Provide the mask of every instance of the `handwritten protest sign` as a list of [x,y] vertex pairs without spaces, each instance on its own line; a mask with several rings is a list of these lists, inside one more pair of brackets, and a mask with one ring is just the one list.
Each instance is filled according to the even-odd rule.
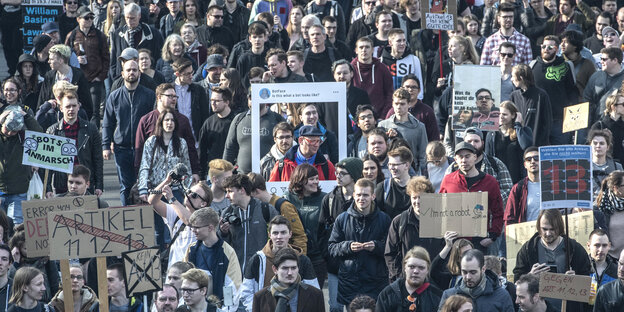
[[587,128],[589,119],[589,102],[579,104],[575,105],[564,108],[564,115],[562,132],[564,133],[578,130]]
[[590,294],[591,280],[591,276],[575,275],[570,275],[545,272],[540,274],[539,289],[539,293],[540,297],[551,298],[582,302],[589,302]]
[[61,197],[42,200],[38,200],[22,201],[22,210],[24,218],[24,222],[26,238],[26,246],[29,257],[37,257],[48,256],[50,252],[48,237],[48,219],[47,217],[49,212],[70,211],[81,209],[98,209],[97,196],[91,195],[89,196],[67,197]]
[[457,19],[456,11],[457,13],[457,0],[430,0],[428,1],[421,1],[421,12],[423,12],[425,17],[421,22],[421,26],[423,29],[444,30],[451,30],[455,29],[455,22]]
[[452,129],[461,132],[469,127],[474,127],[488,131],[499,131],[499,126],[500,105],[501,91],[501,73],[499,67],[491,66],[467,65],[455,65],[454,69],[453,90]]
[[[520,249],[536,232],[536,221],[530,221],[521,223],[506,225],[507,267],[512,269],[508,270],[507,278],[509,281],[513,281],[513,273],[512,271],[516,264],[517,253]],[[594,230],[593,211],[584,211],[584,212],[569,214],[568,218],[569,226],[568,225],[570,237],[586,248],[586,252],[588,252],[587,243],[590,233]]]
[[122,253],[122,257],[124,262],[125,274],[124,276],[125,280],[127,298],[135,294],[144,293],[150,291],[162,289],[162,277],[161,264],[159,256],[159,248],[157,247],[131,251]]
[[64,137],[26,130],[25,135],[22,164],[68,173],[72,173],[74,164],[74,158],[77,154],[76,144],[75,140]]
[[446,231],[455,231],[461,236],[470,236],[485,237],[487,233],[488,199],[488,192],[468,192],[466,193],[421,194],[420,201],[420,237],[443,238]]
[[113,208],[93,210],[82,210],[62,212],[48,212],[48,227],[50,247],[50,259],[54,260],[106,256],[121,256],[120,252],[146,248],[155,244],[153,211],[151,206],[137,206],[135,207]]
[[33,38],[42,33],[41,26],[47,22],[52,22],[56,21],[63,11],[63,0],[22,0],[21,6],[22,14],[22,31],[24,47],[24,53],[29,53],[33,46]]
[[541,201],[541,209],[562,208],[590,208],[593,206],[592,195],[592,174],[591,147],[587,145],[559,145],[555,146],[544,146],[539,148],[540,166],[540,179],[542,193],[540,197]]

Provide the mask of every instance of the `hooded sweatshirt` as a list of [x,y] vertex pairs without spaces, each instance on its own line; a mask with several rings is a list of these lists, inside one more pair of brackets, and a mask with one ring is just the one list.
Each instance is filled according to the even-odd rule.
[[[404,52],[398,59],[393,57],[391,53],[391,47],[387,45],[383,50],[380,61],[387,66],[392,76],[394,89],[400,88],[404,77],[409,74],[414,74],[422,83],[422,72],[420,59],[412,53],[409,47],[406,47]],[[423,100],[424,88],[421,87],[418,95],[418,99]]]
[[375,109],[375,116],[386,116],[388,111],[392,106],[392,95],[394,91],[392,75],[386,66],[381,63],[378,59],[373,57],[371,64],[366,64],[359,62],[359,58],[355,58],[351,63],[354,69],[354,74],[353,85],[366,91]]
[[547,92],[551,100],[553,120],[563,120],[563,109],[568,106],[578,103],[578,88],[576,87],[574,73],[569,63],[565,61],[563,57],[556,57],[554,61],[550,63],[545,63],[541,57],[538,57],[532,67],[535,81],[535,84]]

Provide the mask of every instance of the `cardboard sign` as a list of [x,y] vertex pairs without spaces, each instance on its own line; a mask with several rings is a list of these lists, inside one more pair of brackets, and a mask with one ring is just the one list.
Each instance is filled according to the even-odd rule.
[[591,276],[575,275],[570,275],[545,272],[540,274],[539,289],[539,296],[545,298],[553,298],[581,302],[589,302],[591,283]]
[[[513,281],[513,269],[516,265],[517,254],[522,246],[536,233],[536,221],[526,222],[508,225],[505,232],[506,236],[507,262],[508,271],[507,278],[509,281]],[[584,212],[569,214],[568,217],[569,226],[568,224],[570,238],[574,239],[586,249],[586,252],[589,252],[587,245],[589,239],[589,235],[594,229],[593,211],[584,211]]]
[[74,158],[77,154],[76,144],[75,140],[64,137],[31,131],[26,131],[23,147],[23,155],[22,164],[68,173],[72,173],[74,164]]
[[587,145],[559,145],[557,146],[545,146],[539,148],[540,159],[541,209],[562,208],[573,208],[575,207],[587,209],[593,208],[591,147]]
[[483,237],[487,236],[488,205],[488,192],[467,192],[465,193],[421,194],[420,201],[420,237],[425,238],[443,238],[446,231],[453,231],[457,232],[459,236],[475,237]]
[[562,131],[563,133],[584,129],[588,127],[589,117],[589,102],[582,103],[564,108],[564,115]]
[[88,196],[68,197],[61,197],[42,200],[38,200],[22,201],[22,209],[24,220],[26,244],[29,257],[39,257],[48,256],[50,253],[48,238],[48,219],[47,217],[49,212],[70,211],[81,209],[90,210],[94,210],[98,208],[97,196],[93,195]]
[[[426,0],[421,2],[421,10],[424,14],[424,18],[421,19],[421,26],[423,29],[444,30],[451,30],[455,29],[455,22],[457,19],[457,0]],[[407,34],[405,35],[409,36],[412,34]]]
[[465,65],[454,65],[453,93],[452,129],[461,132],[469,127],[475,127],[485,131],[499,131],[499,126],[500,105],[501,91],[501,75],[500,68],[495,66]]
[[42,33],[41,26],[47,22],[52,22],[56,21],[63,11],[63,0],[22,0],[21,6],[22,16],[22,31],[24,47],[24,53],[29,53],[33,46],[33,38]]
[[124,262],[125,274],[124,274],[126,289],[126,293],[127,297],[131,297],[136,294],[162,289],[162,272],[158,246],[144,249],[131,251],[122,253],[122,257]]
[[63,212],[48,212],[48,227],[50,246],[50,259],[54,260],[65,259],[84,258],[104,256],[120,256],[122,252],[146,248],[155,244],[153,211],[151,206],[137,206],[131,207],[112,208],[93,210],[82,210]]

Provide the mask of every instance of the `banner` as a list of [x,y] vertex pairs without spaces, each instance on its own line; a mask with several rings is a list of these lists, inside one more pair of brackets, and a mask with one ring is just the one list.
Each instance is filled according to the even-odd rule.
[[30,53],[33,47],[33,38],[42,33],[41,26],[47,22],[51,22],[58,21],[58,17],[63,13],[63,0],[22,0],[21,8],[23,25],[22,32],[24,42],[23,53]]
[[[457,19],[457,1],[453,0],[426,0],[421,2],[421,12],[423,12],[423,18],[421,18],[421,26],[423,29],[444,30],[451,30],[455,29],[455,22]],[[408,37],[412,34],[406,34]]]
[[122,253],[122,257],[124,262],[125,273],[124,275],[126,290],[126,296],[129,298],[137,294],[139,294],[162,289],[162,278],[163,274],[159,254],[159,247],[153,247],[144,249],[131,251]]
[[501,75],[500,68],[496,66],[464,65],[454,65],[453,92],[452,129],[460,132],[469,127],[475,127],[487,131],[499,131],[499,124],[501,88]]
[[[536,221],[531,221],[520,223],[507,225],[505,233],[506,237],[507,261],[508,272],[507,277],[508,281],[513,281],[513,269],[516,265],[517,254],[522,246],[537,232],[536,225]],[[594,224],[593,211],[585,211],[583,212],[568,214],[569,230],[569,236],[583,246],[588,254],[589,252],[587,245],[590,233],[594,230]]]
[[476,237],[487,237],[488,203],[488,192],[467,192],[465,193],[420,194],[420,229],[419,234],[421,238],[443,238],[446,231],[453,231],[457,232],[459,236]]
[[50,252],[48,237],[48,213],[62,211],[71,211],[81,209],[90,210],[94,210],[98,209],[97,195],[89,195],[88,196],[68,197],[61,197],[39,200],[22,201],[22,209],[24,221],[25,233],[25,246],[28,252],[28,256],[33,258],[48,256]]
[[562,132],[565,133],[578,130],[587,128],[589,120],[589,102],[579,104],[570,106],[564,108],[564,115]]
[[26,130],[25,135],[22,164],[67,173],[73,173],[74,158],[77,154],[76,144],[75,140],[64,137]]
[[541,209],[562,208],[572,208],[576,207],[580,208],[589,209],[593,207],[591,146],[586,145],[560,145],[556,146],[545,146],[539,148],[540,160],[541,202]]
[[553,298],[581,302],[589,302],[590,294],[591,280],[591,276],[575,275],[570,275],[545,272],[540,274],[539,289],[539,296],[543,298]]
[[123,251],[128,251],[147,248],[155,245],[155,240],[153,210],[151,206],[137,206],[133,207],[112,208],[93,210],[82,210],[63,212],[48,212],[48,230],[50,238],[50,259],[54,260],[108,256],[120,256]]

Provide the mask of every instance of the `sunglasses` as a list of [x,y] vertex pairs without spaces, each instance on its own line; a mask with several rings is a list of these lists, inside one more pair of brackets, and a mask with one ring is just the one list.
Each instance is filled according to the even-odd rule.
[[530,157],[526,157],[524,160],[528,162],[531,161],[539,161],[539,156],[528,156]]
[[187,193],[187,195],[193,199],[195,199],[199,198],[206,202],[209,202],[197,193],[190,190],[188,190]]
[[503,57],[507,57],[511,58],[515,56],[514,55],[513,53],[500,53],[500,56]]
[[541,49],[544,50],[551,50],[555,48],[555,46],[551,45],[541,45]]
[[88,15],[84,17],[81,17],[86,20],[94,20],[94,16],[92,15]]

